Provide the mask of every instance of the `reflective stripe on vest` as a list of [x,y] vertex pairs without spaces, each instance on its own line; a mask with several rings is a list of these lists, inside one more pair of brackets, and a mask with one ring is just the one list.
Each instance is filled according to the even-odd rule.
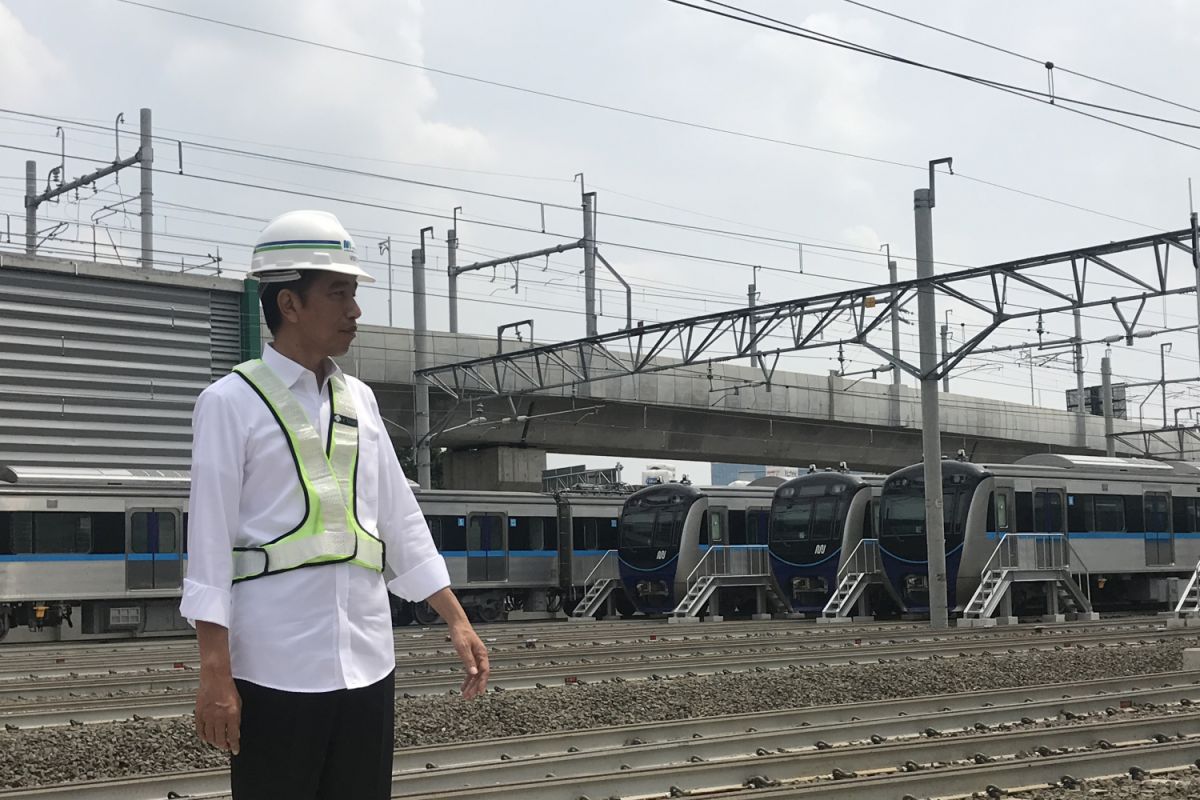
[[233,548],[234,582],[265,576],[308,566],[347,562],[382,572],[384,561],[384,544],[359,524],[356,512],[355,479],[358,455],[358,423],[356,409],[344,376],[335,372],[329,380],[332,389],[329,451],[325,449],[319,430],[309,419],[289,388],[262,360],[258,359],[238,365],[233,370],[250,385],[266,404],[286,437],[305,499],[305,516],[296,527],[263,546]]

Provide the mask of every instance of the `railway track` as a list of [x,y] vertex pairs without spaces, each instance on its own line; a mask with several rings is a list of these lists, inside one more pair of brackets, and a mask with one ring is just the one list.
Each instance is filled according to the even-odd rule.
[[[838,797],[901,798],[903,793],[891,793],[896,779],[950,781],[957,791],[981,780],[1005,786],[1005,769],[1020,757],[1020,766],[1094,757],[1098,743],[1118,761],[1135,757],[1147,769],[1190,764],[1173,761],[1181,751],[1194,753],[1200,722],[1200,673],[1195,671],[1092,681],[1073,686],[1054,685],[736,715],[511,738],[396,751],[394,763],[394,798],[532,798],[703,796],[716,792],[740,797],[746,785],[758,786],[752,796],[793,796],[785,792],[838,790]],[[229,796],[227,770],[202,771],[0,792],[0,800],[67,797],[89,800],[154,800],[169,796],[216,799]],[[1034,728],[1039,722],[1098,712],[1104,720]],[[1149,716],[1133,709],[1164,704],[1174,713]],[[1095,775],[1091,759],[1086,768],[1054,774]],[[1013,724],[1028,726],[1017,730],[998,729]]]
[[[752,650],[739,648],[733,652],[705,653],[651,659],[636,651],[641,658],[593,664],[590,659],[566,659],[557,654],[550,663],[539,663],[536,653],[525,654],[521,659],[494,659],[490,685],[504,690],[537,688],[575,683],[664,678],[669,676],[777,670],[817,666],[952,658],[988,654],[1040,651],[1147,643],[1134,630],[1096,633],[1074,633],[1047,638],[1027,637],[999,642],[993,639],[921,641],[860,647]],[[199,684],[197,671],[183,669],[167,674],[142,673],[130,676],[64,679],[30,685],[0,685],[0,722],[20,728],[127,719],[133,714],[149,717],[180,716],[191,712],[193,699],[189,693]],[[458,688],[462,681],[456,657],[450,656],[429,662],[414,671],[397,671],[397,691],[413,695],[444,694]],[[1156,642],[1196,635],[1185,630],[1158,632]]]
[[[712,626],[678,628],[645,621],[641,624],[617,623],[583,627],[560,623],[532,630],[526,625],[499,630],[484,629],[483,637],[494,654],[528,650],[530,642],[539,651],[560,649],[609,651],[614,647],[665,647],[668,643],[784,640],[790,643],[809,641],[836,644],[861,640],[870,643],[892,639],[959,640],[968,638],[1009,639],[1036,635],[1034,629],[1049,637],[1071,631],[1140,630],[1153,633],[1163,627],[1159,619],[1145,619],[1129,621],[1073,622],[1006,628],[966,629],[933,635],[926,624],[894,623],[830,627],[785,622],[724,623]],[[126,668],[164,670],[198,666],[198,654],[194,639],[162,645],[142,643],[125,647],[110,646],[42,647],[17,650],[6,647],[0,650],[0,682],[54,677],[91,672],[105,673]],[[434,628],[415,633],[396,632],[397,657],[425,657],[450,654],[444,631]]]

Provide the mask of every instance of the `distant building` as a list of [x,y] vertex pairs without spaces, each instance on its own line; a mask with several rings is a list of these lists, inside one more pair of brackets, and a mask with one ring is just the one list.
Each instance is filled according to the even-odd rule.
[[729,485],[738,481],[750,482],[768,476],[775,476],[785,478],[797,477],[801,471],[796,467],[787,467],[741,464],[723,463],[713,462],[711,466],[712,472],[712,484],[716,486]]
[[670,464],[650,464],[643,470],[641,484],[646,485],[668,483],[675,481],[677,471],[675,466]]

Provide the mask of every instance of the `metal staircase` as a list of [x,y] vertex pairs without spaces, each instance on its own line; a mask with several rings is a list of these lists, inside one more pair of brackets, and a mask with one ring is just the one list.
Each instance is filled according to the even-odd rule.
[[1180,615],[1195,616],[1200,615],[1200,564],[1199,562],[1175,608],[1175,612]]
[[[1090,598],[1090,584],[1088,570],[1063,534],[1007,534],[1003,535],[982,571],[980,584],[964,608],[962,616],[967,623],[988,619],[1005,605],[1008,593],[1014,583],[1042,583],[1048,586],[1049,615],[1057,615],[1061,609],[1088,615],[1093,613]],[[1075,578],[1076,574],[1082,578],[1083,589]],[[1012,616],[1006,610],[1003,616]]]
[[[838,571],[838,586],[824,607],[818,621],[846,621],[850,619],[868,587],[874,585],[882,585],[899,608],[905,610],[902,600],[884,573],[879,556],[878,539],[862,539]],[[865,615],[866,608],[857,609]]]
[[574,621],[590,621],[595,619],[594,615],[609,598],[613,591],[621,586],[618,559],[618,551],[609,549],[585,579],[585,593],[569,618]]
[[[696,618],[708,605],[720,588],[729,586],[754,587],[760,592],[760,614],[764,605],[776,613],[788,613],[792,608],[770,568],[770,554],[765,544],[744,546],[711,546],[687,579],[688,590],[670,615],[672,619]],[[717,609],[712,613],[717,616]]]

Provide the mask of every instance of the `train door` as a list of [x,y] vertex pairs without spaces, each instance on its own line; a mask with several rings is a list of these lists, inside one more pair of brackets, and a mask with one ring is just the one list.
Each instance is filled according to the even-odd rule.
[[1034,491],[1034,531],[1040,533],[1066,533],[1065,494],[1064,489],[1039,488]]
[[749,508],[746,513],[746,545],[767,545],[770,512],[770,508]]
[[126,526],[127,535],[126,586],[128,590],[167,589],[180,588],[182,581],[181,543],[178,511],[174,509],[136,508],[127,511]]
[[468,518],[467,539],[467,582],[490,582],[507,580],[507,530],[508,524],[507,515],[502,513],[483,512],[470,514]]
[[1143,497],[1144,535],[1147,566],[1170,565],[1174,563],[1174,541],[1170,511],[1170,496],[1168,492],[1145,492]]

